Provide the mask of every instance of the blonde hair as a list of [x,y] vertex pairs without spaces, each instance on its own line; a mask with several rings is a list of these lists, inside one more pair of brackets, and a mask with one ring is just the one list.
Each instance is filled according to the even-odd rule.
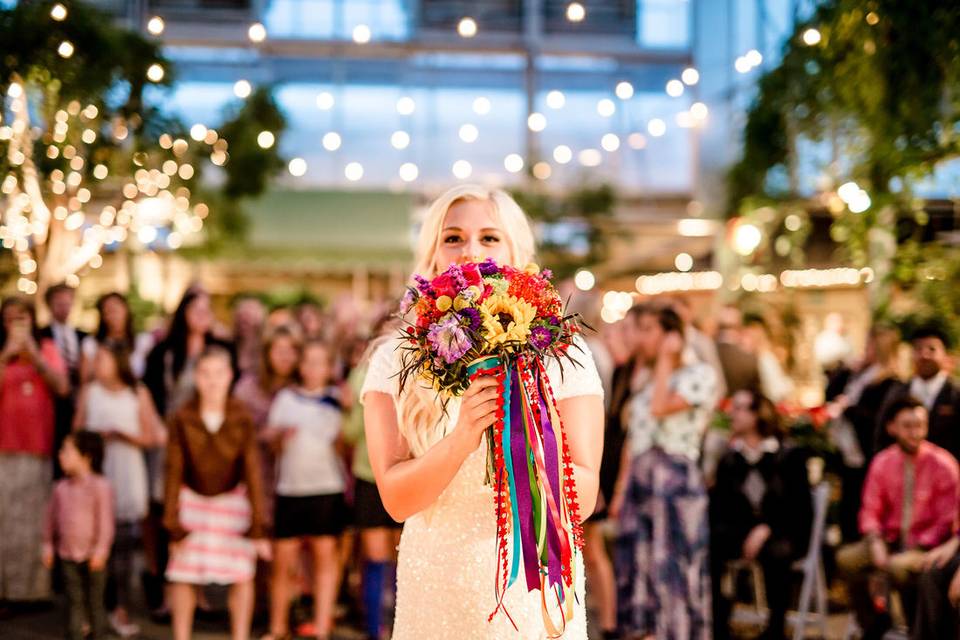
[[[535,255],[535,241],[527,216],[513,198],[502,190],[488,189],[478,185],[466,184],[451,188],[436,199],[427,210],[422,223],[416,248],[414,274],[431,279],[449,267],[437,262],[438,249],[445,219],[451,207],[460,202],[469,201],[480,201],[489,203],[492,217],[499,225],[508,248],[509,261],[512,266],[522,267],[533,260]],[[443,412],[434,390],[411,378],[404,389],[400,389],[397,412],[399,430],[415,454],[421,454],[436,442],[439,434],[437,429],[443,416]]]

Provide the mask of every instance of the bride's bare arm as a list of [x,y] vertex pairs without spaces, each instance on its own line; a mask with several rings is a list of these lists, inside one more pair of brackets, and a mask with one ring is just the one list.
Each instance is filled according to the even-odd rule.
[[494,422],[497,403],[499,396],[496,379],[486,377],[477,379],[464,394],[456,428],[421,456],[412,458],[409,448],[398,427],[395,401],[392,395],[377,391],[367,391],[364,400],[364,416],[368,453],[382,501],[387,512],[399,523],[432,505],[455,476],[465,458],[479,447],[483,431]]
[[602,397],[595,395],[585,395],[572,397],[558,401],[558,407],[563,423],[574,468],[574,474],[581,520],[585,520],[591,515],[596,504],[599,487],[599,472],[603,448],[604,408]]

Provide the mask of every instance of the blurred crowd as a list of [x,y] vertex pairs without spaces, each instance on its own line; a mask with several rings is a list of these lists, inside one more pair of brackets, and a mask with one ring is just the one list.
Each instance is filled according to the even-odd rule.
[[[194,617],[226,606],[232,638],[246,638],[255,627],[266,640],[300,637],[329,638],[335,628],[350,626],[372,639],[388,636],[396,543],[401,528],[384,511],[367,457],[360,392],[369,342],[396,327],[386,307],[362,314],[349,300],[269,309],[253,294],[233,300],[229,324],[216,320],[209,295],[200,285],[187,290],[173,314],[152,331],[138,333],[129,301],[119,292],[98,299],[96,330],[88,334],[70,323],[79,311],[73,288],[58,284],[44,294],[49,326],[38,327],[35,300],[8,296],[0,305],[0,613],[8,617],[61,593],[68,638],[136,637],[146,616],[170,626],[173,638],[190,638]],[[813,556],[826,567],[832,600],[851,610],[849,628],[871,639],[894,629],[917,639],[957,637],[960,596],[960,540],[957,529],[960,494],[960,387],[954,379],[949,337],[934,327],[922,327],[907,336],[880,324],[870,330],[864,351],[855,355],[838,315],[826,317],[812,350],[824,369],[823,401],[813,420],[822,447],[798,436],[797,385],[765,319],[724,306],[705,325],[688,299],[664,298],[639,303],[618,323],[604,324],[587,336],[604,384],[607,413],[600,499],[584,530],[591,623],[606,638],[725,638],[743,632],[734,615],[744,599],[743,568],[765,584],[764,638],[782,638],[803,577],[795,563]],[[818,509],[814,497],[823,482],[837,509]],[[902,377],[899,354],[912,348],[912,372]],[[832,527],[833,536],[815,537],[818,528]]]

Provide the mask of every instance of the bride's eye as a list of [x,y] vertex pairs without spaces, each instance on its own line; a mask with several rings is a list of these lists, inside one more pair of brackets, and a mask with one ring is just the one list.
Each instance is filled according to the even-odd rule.
[[490,234],[483,236],[482,241],[486,243],[498,243],[500,240],[499,236]]
[[451,235],[444,238],[443,242],[446,244],[453,244],[461,242],[461,237],[458,235]]

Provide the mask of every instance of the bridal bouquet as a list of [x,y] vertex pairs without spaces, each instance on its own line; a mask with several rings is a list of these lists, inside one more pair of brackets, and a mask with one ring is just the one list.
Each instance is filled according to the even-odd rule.
[[[432,280],[417,276],[402,300],[400,313],[407,321],[402,348],[400,382],[402,388],[411,375],[436,390],[442,403],[462,394],[474,378],[486,374],[499,380],[502,404],[495,423],[485,434],[488,445],[487,480],[495,489],[498,567],[496,581],[497,606],[490,618],[502,609],[505,590],[520,578],[521,566],[528,591],[541,590],[545,628],[552,637],[560,636],[574,613],[574,551],[583,545],[570,453],[546,370],[545,359],[551,357],[576,363],[570,351],[581,324],[578,315],[565,315],[563,302],[551,281],[551,273],[532,263],[522,270],[489,261],[454,265]],[[564,618],[556,625],[547,607],[547,594],[554,594]]]

